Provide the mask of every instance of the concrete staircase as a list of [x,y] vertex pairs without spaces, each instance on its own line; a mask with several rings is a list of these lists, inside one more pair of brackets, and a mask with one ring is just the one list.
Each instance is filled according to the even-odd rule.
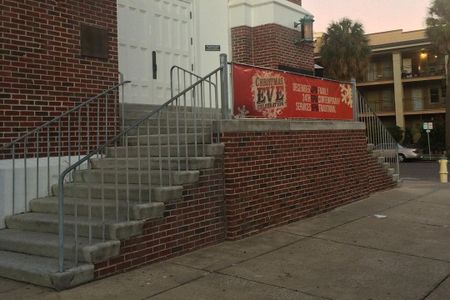
[[[91,169],[78,171],[74,174],[72,182],[65,184],[65,222],[64,226],[65,236],[64,250],[67,267],[65,273],[58,273],[58,185],[52,186],[52,196],[31,200],[29,213],[6,217],[6,229],[0,231],[0,277],[23,281],[60,290],[76,286],[94,279],[94,264],[119,255],[120,251],[120,241],[143,233],[144,221],[163,217],[165,203],[182,199],[183,185],[196,183],[199,178],[200,170],[214,167],[214,157],[223,154],[223,145],[211,143],[212,122],[193,122],[191,113],[187,113],[179,121],[174,120],[173,112],[167,112],[167,117],[164,122],[150,121],[148,125],[139,130],[140,138],[137,137],[138,130],[133,130],[128,138],[128,150],[122,146],[106,149],[105,158],[91,159]],[[153,109],[149,106],[131,105],[125,108],[126,124],[130,124]],[[78,250],[75,254],[75,215],[77,214]],[[150,157],[138,158],[139,153],[146,153],[150,147]],[[181,121],[183,126],[179,129],[180,137],[176,137],[177,127]],[[79,264],[74,267],[73,260],[77,255]],[[180,147],[174,146],[175,142],[181,142]],[[179,161],[181,165],[181,171],[176,167]],[[146,171],[149,163],[151,167],[151,172]],[[125,200],[129,194],[129,207]],[[162,172],[162,177],[160,173],[160,161]],[[126,166],[129,171],[126,177]]]
[[400,175],[396,173],[395,168],[391,167],[391,163],[387,162],[387,158],[384,156],[387,154],[381,153],[379,152],[374,150],[375,146],[376,145],[370,144],[368,144],[368,151],[377,161],[380,166],[385,170],[386,170],[388,176],[391,177],[394,182],[397,183],[400,181]]

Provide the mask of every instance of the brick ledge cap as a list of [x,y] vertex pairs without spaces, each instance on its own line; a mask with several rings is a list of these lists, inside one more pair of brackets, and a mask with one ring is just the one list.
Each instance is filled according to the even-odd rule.
[[222,132],[246,132],[275,131],[298,131],[343,130],[365,130],[365,124],[361,122],[325,120],[278,120],[256,119],[237,119],[233,120],[223,120],[221,124],[216,124],[216,128],[220,128],[221,125]]

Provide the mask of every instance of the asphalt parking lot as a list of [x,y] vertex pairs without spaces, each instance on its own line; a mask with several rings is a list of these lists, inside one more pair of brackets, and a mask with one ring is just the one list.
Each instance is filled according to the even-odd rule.
[[437,161],[409,161],[400,163],[400,175],[401,179],[406,180],[413,180],[411,181],[417,180],[435,182],[439,182],[439,165]]

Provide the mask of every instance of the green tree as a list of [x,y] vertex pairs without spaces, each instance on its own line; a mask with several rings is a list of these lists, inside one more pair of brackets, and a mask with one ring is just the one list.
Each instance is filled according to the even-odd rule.
[[354,22],[346,17],[337,22],[331,23],[328,28],[322,39],[322,45],[320,50],[321,62],[325,68],[327,76],[339,80],[350,80],[352,77],[358,80],[362,79],[367,69],[369,59],[369,55],[371,51],[368,45],[368,40],[365,34],[364,29],[362,24],[358,22]]
[[387,128],[387,129],[390,133],[397,143],[400,143],[403,138],[403,134],[404,132],[402,128],[398,126],[394,125]]
[[450,78],[449,74],[450,68],[450,61],[448,58],[450,55],[450,0],[432,0],[431,5],[428,11],[428,16],[426,20],[427,26],[427,34],[437,51],[447,56],[447,80],[446,105],[445,136],[445,143],[448,154],[450,152]]

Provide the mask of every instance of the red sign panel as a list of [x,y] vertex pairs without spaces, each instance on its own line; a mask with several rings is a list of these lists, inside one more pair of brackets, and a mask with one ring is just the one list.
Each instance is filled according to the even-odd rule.
[[270,70],[234,64],[233,69],[234,101],[234,114],[238,117],[248,117],[278,119],[289,118],[325,119],[344,120],[353,120],[352,99],[352,85],[348,83],[343,83]]

